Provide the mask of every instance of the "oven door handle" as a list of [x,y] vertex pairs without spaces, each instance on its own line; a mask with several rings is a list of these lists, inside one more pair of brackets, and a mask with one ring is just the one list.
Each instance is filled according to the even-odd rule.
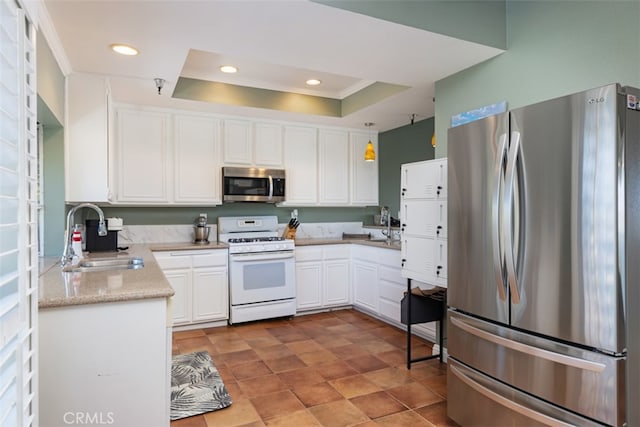
[[258,254],[254,253],[244,254],[234,254],[230,255],[230,260],[234,262],[264,261],[268,260],[289,259],[294,257],[295,255],[293,251],[286,251],[284,252],[262,253]]

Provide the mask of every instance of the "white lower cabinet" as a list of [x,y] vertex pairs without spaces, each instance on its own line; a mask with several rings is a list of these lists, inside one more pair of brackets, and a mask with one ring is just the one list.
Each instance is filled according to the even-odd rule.
[[154,256],[170,284],[174,288],[175,294],[171,299],[173,324],[179,326],[217,321],[223,321],[228,319],[228,249],[214,249],[216,250],[176,251],[162,251],[154,252]]
[[301,247],[296,247],[296,263],[297,311],[322,309],[351,304],[350,293],[350,245],[340,244],[338,245],[325,245]]
[[167,298],[153,298],[129,301],[79,305],[41,309],[39,313],[39,352],[40,356],[39,383],[39,422],[41,426],[62,426],[74,424],[72,415],[79,414],[95,417],[95,424],[107,424],[117,426],[169,426],[170,391],[171,335],[167,323]]
[[[402,328],[401,317],[401,301],[407,289],[407,279],[402,277],[401,266],[401,252],[396,249],[377,248],[358,245],[353,245],[352,252],[352,280],[354,292],[354,306],[368,312],[393,325]],[[434,321],[429,323],[412,325],[412,331],[435,342],[436,334],[436,325]],[[412,287],[425,285],[418,282],[413,282]]]
[[378,251],[382,249],[367,246],[353,245],[352,252],[352,280],[354,295],[354,305],[378,315],[379,310],[378,307],[378,267],[376,263],[378,256]]

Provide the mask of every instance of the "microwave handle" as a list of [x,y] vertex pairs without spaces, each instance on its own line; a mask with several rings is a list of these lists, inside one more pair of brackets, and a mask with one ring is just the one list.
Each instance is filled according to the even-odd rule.
[[269,183],[269,193],[268,198],[271,199],[272,199],[273,195],[273,178],[270,174],[268,177]]

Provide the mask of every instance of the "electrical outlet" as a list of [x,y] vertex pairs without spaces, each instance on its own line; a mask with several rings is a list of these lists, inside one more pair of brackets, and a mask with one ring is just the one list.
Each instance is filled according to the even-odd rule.
[[298,216],[298,211],[297,209],[293,209],[291,213],[291,218],[297,218]]

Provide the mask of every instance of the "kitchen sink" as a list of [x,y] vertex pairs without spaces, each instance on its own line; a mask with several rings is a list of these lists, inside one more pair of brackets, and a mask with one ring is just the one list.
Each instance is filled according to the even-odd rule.
[[102,271],[128,269],[140,269],[144,267],[144,260],[140,257],[130,257],[126,258],[105,258],[85,259],[81,261],[75,266],[68,265],[64,267],[63,271],[70,272],[85,272]]

